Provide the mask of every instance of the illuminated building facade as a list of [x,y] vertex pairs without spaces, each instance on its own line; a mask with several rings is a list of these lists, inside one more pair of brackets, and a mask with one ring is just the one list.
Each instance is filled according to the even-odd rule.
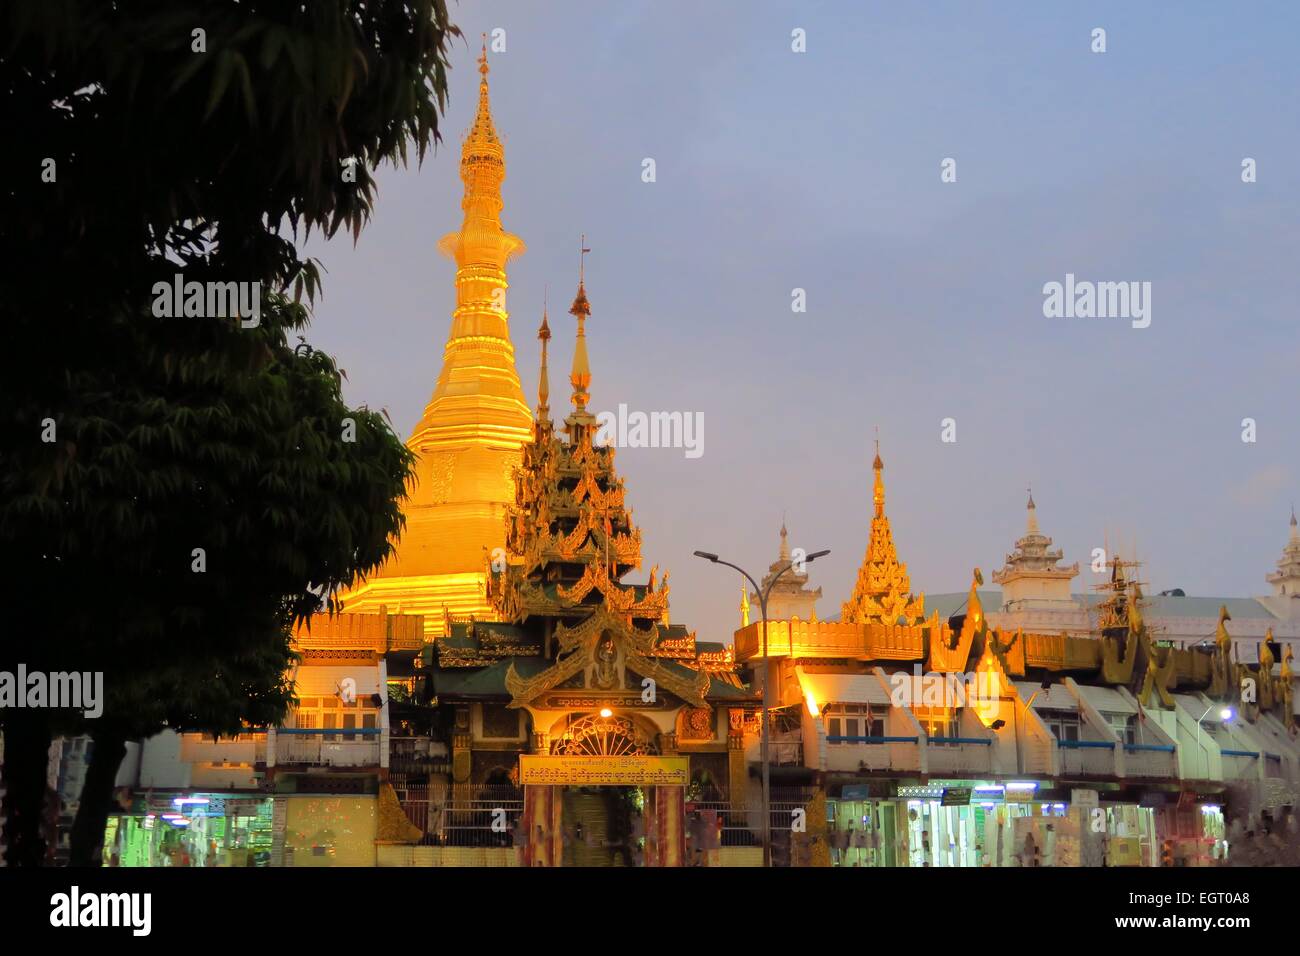
[[[1129,563],[1116,560],[1095,604],[1096,623],[1081,635],[1003,627],[985,609],[979,569],[958,613],[925,619],[921,598],[912,596],[884,514],[883,465],[876,454],[871,538],[853,597],[838,622],[769,621],[770,662],[763,666],[760,623],[752,623],[735,633],[737,659],[779,687],[780,721],[798,727],[791,752],[777,769],[785,780],[819,787],[828,805],[827,845],[833,865],[920,866],[1097,865],[1210,865],[1227,853],[1231,823],[1288,817],[1300,798],[1300,748],[1296,743],[1291,655],[1262,641],[1255,661],[1242,660],[1221,609],[1212,648],[1171,647],[1155,635],[1143,618],[1148,603]],[[1077,613],[1067,587],[1077,569],[1057,567],[1061,556],[1039,532],[1031,499],[1028,533],[997,578],[1012,590],[1011,611]]]

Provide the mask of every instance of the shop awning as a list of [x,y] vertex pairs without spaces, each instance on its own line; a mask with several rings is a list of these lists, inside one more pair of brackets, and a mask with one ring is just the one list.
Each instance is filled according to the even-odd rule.
[[889,690],[872,674],[851,674],[809,673],[800,665],[796,670],[801,689],[806,697],[810,692],[820,708],[832,703],[859,704],[870,704],[874,706],[890,706]]

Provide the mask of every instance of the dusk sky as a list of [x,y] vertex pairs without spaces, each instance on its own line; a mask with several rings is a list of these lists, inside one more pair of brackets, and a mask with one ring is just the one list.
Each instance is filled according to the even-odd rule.
[[[1091,550],[1108,541],[1127,558],[1135,545],[1151,587],[1212,596],[1260,595],[1285,542],[1290,506],[1300,494],[1296,312],[1300,242],[1298,8],[1292,3],[863,3],[579,2],[451,4],[459,28],[442,146],[419,167],[380,169],[376,215],[360,237],[306,244],[328,271],[308,339],[347,369],[347,400],[387,410],[405,439],[433,393],[454,301],[454,264],[437,254],[437,239],[460,226],[459,144],[475,110],[479,33],[504,28],[507,50],[490,56],[493,113],[506,150],[503,223],[530,247],[509,266],[511,330],[526,397],[535,403],[542,290],[549,282],[553,409],[566,414],[580,233],[586,232],[592,408],[702,413],[703,456],[689,460],[680,449],[621,449],[616,456],[643,539],[644,564],[671,570],[672,616],[706,640],[729,641],[738,620],[739,576],[690,556],[694,549],[713,550],[760,575],[775,558],[783,513],[795,547],[833,552],[810,568],[824,618],[840,611],[868,543],[873,429],[879,428],[892,530],[916,592],[964,591],[977,564],[989,579],[1024,528],[1026,487],[1032,485],[1043,530],[1082,568],[1076,592],[1101,580],[1087,569]],[[1080,280],[1151,282],[1151,326],[1136,330],[1127,318],[1045,318],[1043,286],[1070,273]],[[941,161],[955,158],[957,182],[941,183]],[[807,312],[792,313],[792,289],[806,289]],[[956,419],[956,442],[941,442],[942,419]],[[1257,442],[1242,442],[1242,419],[1256,419]],[[1242,183],[1244,158],[1256,160],[1258,182]],[[807,53],[791,52],[794,29],[806,30]],[[1096,27],[1106,29],[1106,53],[1091,52]],[[642,182],[643,159],[655,160],[656,182]]]

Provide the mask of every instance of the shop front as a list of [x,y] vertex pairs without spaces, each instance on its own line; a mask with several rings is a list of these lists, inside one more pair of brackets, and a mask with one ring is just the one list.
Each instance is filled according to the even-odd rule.
[[240,867],[269,865],[273,840],[272,825],[273,799],[213,793],[185,793],[181,794],[155,794],[135,800],[130,811],[110,816],[106,826],[103,853],[103,865],[113,867]]

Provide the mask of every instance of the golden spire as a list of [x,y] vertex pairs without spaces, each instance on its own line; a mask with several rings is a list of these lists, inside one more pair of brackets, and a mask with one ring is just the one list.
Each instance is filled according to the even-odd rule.
[[744,581],[742,581],[742,598],[740,606],[741,618],[741,626],[745,627],[749,625],[750,613],[751,608],[748,596],[747,588]]
[[585,245],[585,233],[580,243],[580,281],[577,293],[569,312],[577,318],[577,329],[574,356],[570,379],[573,389],[572,400],[577,411],[584,412],[589,398],[588,390],[592,379],[585,339],[585,321],[591,312],[585,291],[585,254],[590,251]]
[[478,113],[462,145],[460,175],[463,185],[461,229],[443,236],[437,247],[456,262],[456,302],[436,390],[412,438],[418,444],[426,444],[424,432],[455,431],[447,436],[456,447],[464,447],[464,438],[495,448],[528,440],[531,434],[531,413],[519,382],[508,325],[506,263],[526,249],[522,240],[504,229],[501,220],[503,205],[501,190],[506,173],[503,147],[494,127],[489,100],[486,42],[478,60],[480,77]]
[[875,474],[873,494],[874,512],[868,545],[854,590],[849,600],[842,605],[841,623],[873,623],[896,624],[901,617],[910,623],[924,616],[924,594],[912,596],[906,565],[898,561],[889,522],[884,510],[883,464],[879,452],[878,438],[873,466]]
[[539,378],[537,419],[540,421],[548,417],[549,410],[548,345],[551,335],[548,323],[547,307],[544,295],[544,308],[543,319],[538,331],[538,338],[541,344],[540,374]]
[[490,69],[487,62],[486,35],[484,33],[482,53],[478,59],[480,79],[478,108],[474,123],[463,145],[462,154],[462,165],[472,152],[493,152],[503,157],[503,151],[493,123],[490,106],[488,76]]
[[875,441],[876,454],[873,463],[874,476],[873,497],[875,518],[884,518],[884,502],[883,463],[879,451],[879,441],[878,436]]
[[402,508],[408,525],[387,565],[346,594],[348,611],[367,612],[400,605],[410,613],[425,615],[426,638],[442,637],[446,623],[441,608],[460,619],[490,617],[492,608],[485,595],[483,552],[505,545],[505,513],[517,499],[513,471],[520,463],[522,447],[536,437],[533,412],[519,378],[509,329],[507,263],[525,249],[522,241],[502,226],[502,186],[506,173],[503,144],[495,129],[489,99],[486,43],[477,63],[480,77],[477,115],[463,140],[459,173],[463,184],[462,221],[437,244],[440,251],[455,261],[455,296],[436,386],[407,444],[417,457],[415,489]]

